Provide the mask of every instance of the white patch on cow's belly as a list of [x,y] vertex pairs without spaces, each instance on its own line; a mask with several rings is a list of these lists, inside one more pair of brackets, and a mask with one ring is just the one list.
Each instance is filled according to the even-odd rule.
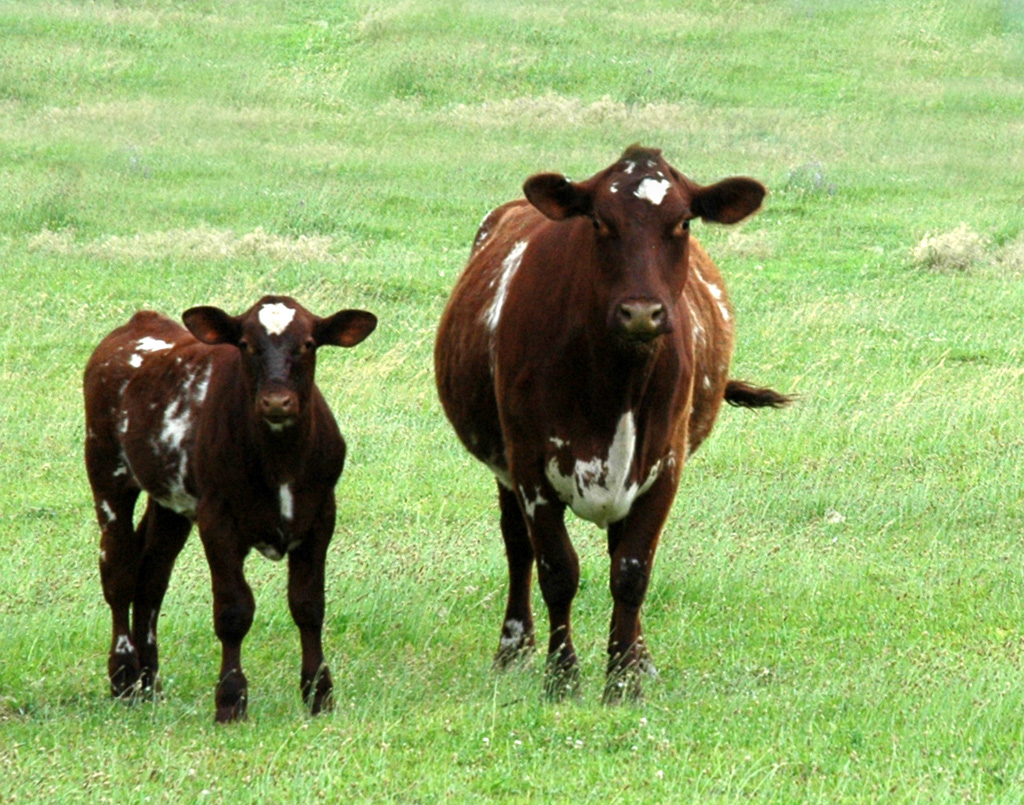
[[552,457],[546,469],[546,476],[562,502],[568,505],[577,515],[602,527],[622,519],[627,515],[635,499],[646,492],[657,478],[661,467],[661,461],[656,463],[642,482],[632,481],[636,442],[636,429],[632,412],[627,411],[620,419],[605,459],[596,456],[589,460],[577,460],[570,474],[565,476],[560,472],[558,457]]
[[483,321],[492,332],[496,331],[511,280],[521,263],[523,254],[529,242],[524,240],[517,242],[502,262],[497,278],[491,283],[497,285],[494,296],[490,305],[483,314]]

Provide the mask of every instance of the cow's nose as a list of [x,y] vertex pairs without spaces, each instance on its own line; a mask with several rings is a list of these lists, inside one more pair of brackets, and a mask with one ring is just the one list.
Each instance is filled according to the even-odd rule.
[[666,319],[664,305],[657,301],[634,300],[619,304],[618,319],[626,334],[639,338],[652,338],[666,331]]
[[294,395],[284,392],[269,392],[261,395],[259,400],[260,414],[267,420],[273,423],[283,423],[295,417],[297,407]]

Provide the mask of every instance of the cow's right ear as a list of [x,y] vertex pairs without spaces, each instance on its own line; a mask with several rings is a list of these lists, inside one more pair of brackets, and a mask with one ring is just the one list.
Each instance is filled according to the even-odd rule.
[[201,342],[212,345],[225,343],[238,344],[241,337],[241,326],[239,320],[218,308],[209,306],[200,306],[188,309],[182,315],[183,322],[189,331]]
[[526,197],[531,204],[549,219],[559,221],[576,216],[591,214],[593,205],[592,194],[563,175],[552,173],[544,173],[532,176],[524,183],[523,190]]

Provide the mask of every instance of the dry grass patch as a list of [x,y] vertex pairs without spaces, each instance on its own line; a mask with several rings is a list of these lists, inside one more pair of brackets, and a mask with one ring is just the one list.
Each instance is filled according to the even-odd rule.
[[982,263],[985,259],[990,241],[988,237],[975,232],[967,225],[963,223],[950,232],[935,234],[927,234],[912,250],[911,255],[912,263],[917,267],[942,272],[964,272]]
[[78,242],[72,229],[53,231],[45,229],[29,239],[28,250],[63,255],[82,255],[99,259],[122,260],[151,260],[171,257],[202,261],[263,258],[278,262],[337,262],[338,258],[330,252],[335,240],[329,236],[283,236],[265,232],[262,227],[240,235],[231,230],[200,227],[123,236],[114,235],[87,242]]

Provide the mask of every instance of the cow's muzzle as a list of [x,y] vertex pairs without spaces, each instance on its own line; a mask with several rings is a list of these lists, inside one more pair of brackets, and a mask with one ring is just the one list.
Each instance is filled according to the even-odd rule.
[[629,300],[618,305],[615,314],[615,322],[621,333],[628,338],[640,341],[650,341],[657,337],[670,331],[669,318],[665,307],[662,303],[652,300]]
[[298,401],[296,395],[292,393],[279,391],[277,392],[267,392],[260,395],[258,403],[259,413],[267,424],[274,428],[279,428],[293,424],[298,415]]

